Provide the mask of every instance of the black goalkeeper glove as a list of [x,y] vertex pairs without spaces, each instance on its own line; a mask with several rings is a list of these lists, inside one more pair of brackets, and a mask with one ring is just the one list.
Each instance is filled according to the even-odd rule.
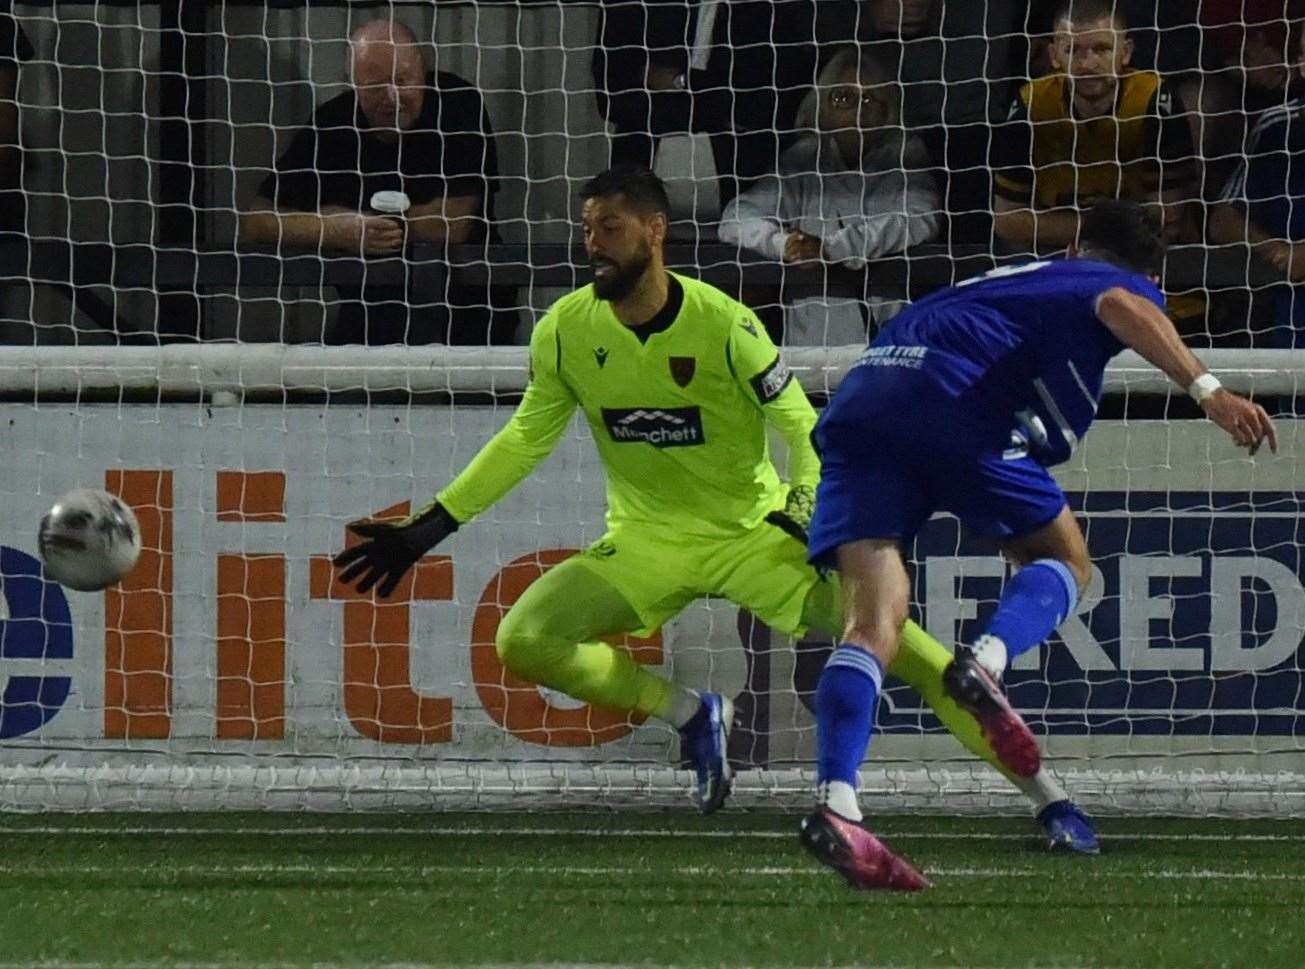
[[343,551],[334,557],[333,564],[341,571],[339,580],[348,586],[358,579],[356,589],[364,594],[379,583],[378,594],[381,598],[388,597],[411,567],[429,550],[458,529],[459,524],[441,504],[436,502],[416,515],[397,521],[368,521],[351,523],[347,527],[354,534],[366,540]]
[[807,532],[814,509],[815,493],[812,487],[805,485],[794,485],[788,492],[784,509],[770,512],[766,517],[766,521],[782,529],[790,535],[805,544],[808,538]]

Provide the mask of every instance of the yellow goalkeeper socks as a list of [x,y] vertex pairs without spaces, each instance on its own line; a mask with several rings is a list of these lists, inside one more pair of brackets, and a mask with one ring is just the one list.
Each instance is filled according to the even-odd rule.
[[1001,763],[991,745],[983,736],[981,728],[973,716],[960,708],[943,690],[942,673],[952,659],[952,654],[917,624],[908,620],[902,630],[899,652],[888,672],[904,681],[916,690],[952,734],[969,750],[986,761],[1013,782],[1016,778]]

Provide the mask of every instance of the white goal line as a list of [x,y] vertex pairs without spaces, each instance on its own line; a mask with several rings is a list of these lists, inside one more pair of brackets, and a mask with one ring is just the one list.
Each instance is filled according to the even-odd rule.
[[[539,963],[482,963],[461,961],[455,964],[443,963],[391,963],[369,962],[349,963],[308,960],[298,963],[260,963],[237,959],[230,962],[72,962],[56,960],[0,963],[0,969],[647,969],[648,964],[547,962]],[[941,964],[934,969],[1068,969],[1065,963],[1044,966],[1025,962],[1014,964],[985,962],[981,964],[967,963],[963,966]],[[875,969],[918,969],[918,962],[910,965],[875,963]],[[853,964],[846,967],[821,965],[818,969],[864,969],[864,964]],[[659,964],[660,969],[690,969],[674,964]],[[1091,969],[1116,969],[1116,967],[1094,965]],[[817,969],[813,967],[796,966],[791,969]]]
[[[689,806],[690,773],[666,765],[513,763],[430,764],[419,767],[375,766],[298,767],[186,765],[0,765],[0,810],[21,814],[38,806],[45,812],[184,811],[223,809],[230,811],[392,812],[400,810],[430,817],[457,811],[563,808]],[[1064,772],[1061,777],[1086,811],[1111,813],[1121,802],[1132,806],[1130,813],[1176,816],[1300,817],[1305,814],[1305,774],[1242,770],[1177,770],[1160,774],[1152,770],[1112,768],[1104,764],[1093,770]],[[1015,790],[990,768],[865,769],[861,776],[862,791],[876,814],[992,815],[1019,816],[1027,806]],[[810,804],[813,778],[808,770],[775,768],[742,772],[736,776],[732,804],[743,809],[802,810]]]
[[[794,830],[687,830],[622,828],[618,829],[545,827],[525,828],[484,826],[470,827],[444,826],[429,827],[423,826],[399,827],[344,825],[319,825],[298,827],[220,826],[79,825],[75,826],[42,825],[38,826],[0,826],[0,837],[29,835],[54,836],[263,836],[281,838],[288,836],[380,836],[557,837],[583,833],[587,836],[620,839],[790,840],[796,837]],[[1157,832],[1116,830],[1098,834],[1099,840],[1114,841],[1235,843],[1286,842],[1305,841],[1305,829],[1297,834],[1271,834],[1236,832],[1213,834],[1170,834]],[[1025,841],[1037,836],[1036,832],[946,832],[894,829],[890,824],[876,830],[885,837],[901,840],[950,841]]]
[[[0,875],[149,875],[154,878],[172,876],[333,876],[344,875],[428,878],[441,875],[480,876],[545,876],[630,877],[648,873],[648,866],[596,865],[433,865],[429,866],[276,864],[229,865],[198,864],[190,865],[148,864],[78,865],[51,866],[40,862],[30,865],[0,865]],[[1199,880],[1289,882],[1305,881],[1305,873],[1270,873],[1247,870],[1183,869],[1155,869],[1140,871],[1101,869],[1094,873],[1104,880]],[[786,878],[805,876],[829,878],[829,870],[812,864],[757,866],[679,865],[658,871],[684,877],[735,877]],[[922,868],[924,874],[938,878],[1048,878],[1047,870],[1009,867],[933,867]],[[1079,877],[1091,874],[1079,869]]]

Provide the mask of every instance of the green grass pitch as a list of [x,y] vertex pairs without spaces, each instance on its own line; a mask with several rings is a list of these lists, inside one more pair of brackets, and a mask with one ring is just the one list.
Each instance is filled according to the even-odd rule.
[[1098,819],[1105,852],[1095,860],[1047,854],[1028,819],[880,817],[872,825],[885,840],[927,872],[937,887],[914,895],[854,892],[802,853],[794,836],[796,817],[732,811],[702,819],[686,811],[657,813],[342,815],[8,815],[0,819],[0,968],[276,967],[628,965],[651,966],[1104,967],[1302,967],[1305,960],[1305,822]]

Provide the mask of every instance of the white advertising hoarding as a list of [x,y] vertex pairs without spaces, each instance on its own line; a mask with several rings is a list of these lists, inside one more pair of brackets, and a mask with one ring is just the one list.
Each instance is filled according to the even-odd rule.
[[[504,677],[491,646],[498,617],[539,569],[602,535],[602,475],[585,429],[578,427],[518,490],[436,550],[390,606],[333,586],[327,562],[345,543],[344,523],[407,502],[422,503],[468,461],[510,413],[510,408],[421,406],[0,405],[0,765],[31,769],[52,763],[72,769],[210,766],[399,769],[480,765],[677,767],[676,735],[661,724],[636,724]],[[1206,422],[1102,422],[1061,479],[1086,526],[1098,571],[1091,590],[1057,640],[1021,659],[1009,677],[1012,698],[1069,768],[1118,754],[1134,766],[1200,754],[1211,769],[1296,770],[1305,601],[1299,556],[1296,424],[1282,426],[1283,453],[1248,460]],[[683,682],[740,695],[745,718],[730,747],[740,763],[779,771],[806,765],[814,751],[814,722],[806,705],[824,654],[818,642],[794,645],[716,600],[698,603],[648,642],[629,643],[636,656]],[[123,588],[100,595],[65,591],[38,577],[36,523],[56,497],[74,486],[108,487],[126,496],[141,518],[148,553]],[[925,626],[947,645],[969,634],[995,602],[1006,569],[990,548],[973,545],[948,519],[937,519],[917,546],[916,592]],[[871,758],[903,767],[962,756],[907,690],[887,694]]]

